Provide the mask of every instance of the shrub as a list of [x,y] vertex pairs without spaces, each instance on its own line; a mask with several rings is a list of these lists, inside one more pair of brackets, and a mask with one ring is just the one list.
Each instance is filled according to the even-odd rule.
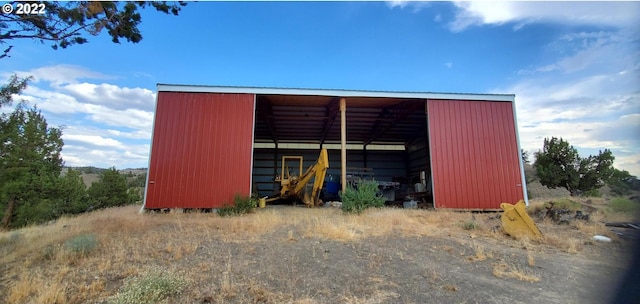
[[619,197],[617,198],[613,198],[611,201],[610,205],[610,209],[615,212],[628,213],[640,212],[640,204],[631,200],[625,198]]
[[118,172],[115,167],[102,171],[99,181],[95,182],[87,189],[87,193],[90,204],[89,210],[99,209],[117,206],[122,206],[130,204],[135,204],[139,199],[135,193],[128,192],[127,182],[126,177]]
[[75,254],[82,255],[86,255],[93,251],[97,247],[98,243],[94,234],[83,234],[70,239],[65,242],[64,248]]
[[361,181],[355,190],[352,186],[347,187],[344,192],[340,192],[340,196],[342,203],[342,209],[344,213],[351,213],[360,214],[366,209],[372,207],[384,207],[384,198],[378,194],[378,183],[375,181]]
[[583,194],[583,196],[588,197],[601,197],[601,194],[599,190],[597,189],[590,189],[592,190],[585,191]]
[[[582,205],[579,203],[572,200],[565,198],[561,198],[563,199],[559,199],[554,202],[553,209],[564,209],[572,211],[582,210]],[[545,208],[550,206],[550,203],[545,203]]]
[[54,257],[56,252],[56,248],[52,245],[49,245],[42,249],[42,257],[46,260],[50,260]]
[[158,303],[171,296],[179,294],[183,290],[186,285],[186,281],[174,274],[158,269],[154,269],[142,275],[126,280],[116,296],[109,302],[115,304],[135,304]]
[[473,220],[468,220],[462,224],[462,228],[465,230],[474,230],[478,228],[478,224]]
[[257,201],[253,198],[236,194],[234,198],[234,202],[233,205],[227,204],[223,207],[217,210],[220,216],[236,216],[245,214],[251,212],[257,205]]

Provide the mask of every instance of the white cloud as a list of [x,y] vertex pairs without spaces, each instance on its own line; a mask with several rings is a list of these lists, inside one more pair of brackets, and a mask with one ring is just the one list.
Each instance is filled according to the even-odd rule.
[[103,83],[99,84],[87,83],[78,83],[70,84],[60,87],[63,91],[85,102],[97,105],[102,105],[119,110],[131,108],[135,108],[147,110],[153,110],[155,99],[155,94],[150,90],[142,88],[136,88],[120,87],[115,85]]
[[[81,156],[76,152],[73,151],[73,146],[66,145],[61,153],[61,156],[65,166],[76,167],[92,166],[96,166],[93,161],[95,160],[85,157]],[[84,153],[81,154],[84,155]],[[107,167],[109,166],[104,166]]]
[[148,163],[151,133],[146,130],[124,131],[88,125],[84,124],[67,126],[63,130],[63,139],[65,144],[62,153],[66,166],[95,166],[105,168],[115,166],[118,168],[123,168],[146,167]]
[[[43,110],[55,114],[77,114],[84,115],[94,122],[110,126],[118,126],[136,129],[151,130],[153,119],[153,111],[137,109],[134,107],[143,108],[148,108],[144,103],[148,102],[148,96],[137,94],[142,90],[147,90],[138,88],[134,90],[125,90],[132,94],[128,97],[122,93],[122,100],[129,100],[131,104],[132,108],[123,108],[127,105],[123,102],[115,107],[110,107],[110,105],[98,105],[85,101],[88,99],[96,99],[97,97],[86,95],[86,99],[80,99],[74,97],[54,90],[48,90],[33,86],[30,86],[22,93],[21,98]],[[117,90],[123,91],[122,88],[110,85],[107,87],[113,87]]]
[[429,2],[425,1],[410,0],[408,1],[386,1],[387,6],[392,9],[396,8],[397,7],[401,9],[403,9],[406,7],[411,7],[413,13],[416,13],[429,6],[430,4]]
[[458,10],[455,15],[455,19],[448,24],[451,31],[458,32],[472,26],[479,26],[487,24],[494,25],[499,25],[507,23],[515,23],[514,29],[518,29],[530,22],[550,22],[564,24],[582,25],[586,24],[619,27],[632,27],[640,25],[640,2],[554,2],[540,1],[531,2],[509,1],[466,1],[454,3]]
[[107,138],[118,138],[123,141],[128,140],[143,140],[147,141],[151,138],[151,134],[150,130],[139,130],[125,131],[107,128],[103,127],[93,126],[84,124],[80,125],[65,126],[63,130],[65,134],[70,134],[86,136],[99,136]]
[[120,149],[124,148],[124,144],[121,142],[111,138],[106,138],[101,136],[95,135],[86,135],[70,134],[66,133],[68,134],[63,134],[62,139],[66,142],[70,142],[79,143],[85,145],[95,146],[100,147],[118,148]]
[[[610,122],[604,123],[598,128],[592,130],[592,137],[601,141],[616,141],[615,145],[619,147],[623,152],[628,153],[633,152],[634,148],[640,147],[640,113],[632,113],[634,114],[622,115],[617,120]],[[640,151],[635,151],[640,154]]]
[[151,129],[153,121],[153,112],[149,112],[135,109],[117,110],[111,109],[103,106],[89,105],[90,111],[90,116],[93,121],[105,124],[111,126],[124,126],[136,129]]
[[130,88],[108,83],[93,83],[90,79],[106,79],[110,77],[77,66],[57,65],[38,68],[27,72],[19,72],[28,75],[34,75],[34,80],[18,98],[25,99],[30,105],[37,106],[44,114],[50,125],[62,125],[64,145],[62,155],[67,166],[88,166],[109,167],[114,166],[121,168],[147,166],[155,100],[155,93],[145,88]]
[[134,139],[150,139],[151,137],[151,132],[150,132],[146,130],[138,130],[130,132],[126,132],[117,130],[107,129],[106,132],[111,135],[114,136],[123,138]]
[[66,143],[61,154],[66,166],[93,166],[105,168],[116,166],[118,169],[145,167],[148,165],[148,161],[149,145],[145,144],[129,145],[124,148],[95,147],[88,145],[72,143]]
[[640,139],[637,134],[640,134],[640,114],[623,115],[623,116],[611,121],[585,122],[562,121],[558,122],[546,122],[524,126],[520,126],[519,131],[522,148],[532,153],[542,148],[543,138],[562,137],[577,148],[582,156],[593,154],[591,151],[610,149],[616,158],[614,166],[628,171],[635,175],[640,177]]
[[[586,156],[601,149],[611,149],[616,159],[614,166],[629,171],[635,175],[640,175],[640,113],[640,92],[638,88],[640,52],[634,48],[636,38],[623,31],[606,33],[598,32],[566,35],[551,43],[549,58],[556,58],[537,67],[533,65],[517,73],[521,77],[508,87],[494,91],[515,93],[520,137],[522,147],[531,152],[541,149],[544,137],[561,137],[567,140]],[[562,54],[559,58],[554,52]]]
[[75,113],[86,112],[85,105],[77,101],[77,99],[71,96],[49,89],[42,89],[30,84],[20,97],[31,104],[36,105],[41,109],[49,112],[58,114],[69,113]]
[[105,75],[104,74],[88,70],[83,67],[75,65],[59,64],[60,65],[47,66],[38,68],[28,71],[19,71],[15,72],[19,77],[33,76],[33,80],[35,83],[42,82],[48,82],[55,86],[57,86],[76,82],[81,79],[112,79],[113,77]]
[[409,4],[408,1],[387,1],[386,3],[388,7],[393,8],[399,7],[401,9],[405,7]]

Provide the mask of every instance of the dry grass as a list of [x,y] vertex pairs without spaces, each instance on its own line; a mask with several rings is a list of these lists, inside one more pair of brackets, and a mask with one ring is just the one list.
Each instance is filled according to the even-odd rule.
[[[595,235],[602,235],[617,240],[617,236],[603,223],[608,222],[623,222],[638,221],[637,215],[631,212],[613,212],[610,207],[612,199],[608,198],[597,198],[569,197],[571,198],[539,199],[531,200],[528,212],[537,223],[544,235],[543,239],[529,241],[535,246],[539,244],[545,244],[560,249],[565,252],[575,254],[584,250],[584,244],[588,242]],[[580,210],[589,215],[589,220],[573,220],[567,225],[558,225],[548,218],[543,218],[539,215],[546,213],[545,204],[550,201],[561,201],[561,203],[574,209]],[[569,202],[570,199],[573,203]]]
[[[29,227],[14,231],[0,233],[0,265],[10,265],[3,277],[12,277],[7,289],[2,295],[8,303],[23,303],[33,301],[40,303],[73,303],[110,297],[125,278],[138,275],[152,261],[160,261],[164,264],[186,260],[198,250],[204,240],[216,240],[246,244],[259,240],[265,235],[285,225],[290,228],[286,242],[294,242],[302,238],[314,238],[345,242],[359,241],[371,237],[398,235],[409,237],[438,236],[446,237],[455,234],[469,234],[459,225],[471,218],[469,213],[442,211],[427,212],[418,210],[390,209],[369,209],[360,216],[344,215],[340,210],[332,208],[267,208],[248,215],[237,217],[219,217],[214,214],[199,213],[139,214],[137,205],[97,211],[83,216],[62,218],[51,225]],[[96,249],[85,255],[72,254],[62,246],[68,240],[87,233],[95,235],[98,244]],[[216,286],[231,298],[239,285],[228,270]],[[369,301],[390,296],[381,294],[369,299],[351,299],[356,302],[360,300]],[[290,301],[281,295],[276,295],[278,299]],[[294,269],[290,269],[290,277],[294,277]]]
[[535,267],[535,259],[532,253],[530,252],[528,252],[527,255],[527,265],[530,267]]
[[[137,276],[147,268],[158,265],[172,271],[181,266],[188,265],[193,256],[204,252],[212,257],[227,257],[223,264],[200,263],[185,269],[187,275],[195,281],[207,283],[201,289],[211,291],[201,299],[211,298],[211,302],[227,302],[231,299],[249,302],[274,303],[313,303],[311,295],[294,295],[299,270],[293,257],[286,269],[279,269],[282,281],[293,289],[276,291],[261,282],[248,282],[232,268],[232,254],[223,248],[207,246],[212,242],[241,244],[246,253],[256,251],[252,244],[269,237],[273,232],[286,227],[283,234],[273,241],[284,245],[301,241],[307,238],[348,243],[355,243],[370,238],[391,236],[449,238],[466,248],[464,253],[447,246],[437,248],[476,263],[494,258],[494,252],[490,251],[477,240],[467,243],[468,238],[492,239],[496,243],[513,243],[512,239],[502,233],[492,232],[491,227],[496,225],[495,214],[472,214],[468,212],[410,210],[385,208],[367,210],[359,216],[343,214],[338,208],[309,208],[276,207],[260,209],[253,213],[238,217],[222,217],[209,213],[138,214],[138,205],[102,210],[76,217],[62,218],[53,224],[29,227],[10,232],[0,232],[0,265],[5,266],[1,269],[0,303],[73,303],[94,302],[111,298],[127,278]],[[553,246],[567,252],[575,253],[583,250],[583,240],[595,234],[614,236],[598,221],[557,228],[553,223],[541,223],[541,229],[546,237],[542,240],[518,240],[518,247],[528,249],[527,264],[532,268],[536,261],[531,253],[539,245]],[[97,248],[85,255],[73,254],[64,248],[65,241],[84,234],[96,235]],[[534,282],[539,278],[510,264],[499,262],[494,264],[493,271],[495,276]],[[392,301],[397,295],[380,291],[367,296],[346,294],[342,301],[348,303],[371,303]],[[324,258],[323,249],[314,247],[309,254],[318,259]],[[424,275],[432,280],[441,280],[438,273],[433,270]],[[442,282],[442,288],[453,291],[457,288],[455,284]],[[475,229],[465,230],[464,223],[474,221]],[[404,260],[403,253],[398,252],[399,259]],[[371,258],[371,263],[383,263]],[[594,216],[607,216],[603,213]]]
[[605,224],[601,222],[593,221],[585,222],[587,221],[575,221],[572,225],[577,229],[583,233],[587,235],[602,235],[610,237],[614,237],[615,234],[611,232],[609,228],[605,226]]
[[371,304],[386,303],[393,299],[398,298],[399,294],[392,292],[381,290],[375,290],[372,295],[364,297],[359,297],[351,295],[350,296],[346,296],[341,299],[341,303],[350,304]]
[[455,285],[449,284],[447,284],[443,286],[443,289],[454,292],[460,290],[458,289],[460,288]]
[[491,252],[487,252],[483,246],[478,244],[477,245],[475,242],[471,244],[471,248],[473,249],[474,255],[468,257],[468,261],[469,260],[474,262],[483,261],[489,258],[493,258],[493,254]]
[[[142,252],[148,250],[144,244],[151,244],[151,239],[143,242],[141,235],[149,232],[167,223],[153,216],[142,216],[137,214],[137,206],[108,209],[83,216],[70,218],[62,218],[52,225],[30,227],[11,232],[0,233],[0,239],[11,238],[11,234],[19,234],[18,238],[9,246],[1,246],[0,264],[11,265],[5,276],[14,277],[9,284],[6,299],[6,303],[75,303],[93,299],[106,297],[106,281],[99,273],[113,273],[121,277],[135,275],[137,272],[130,262],[135,261],[141,262],[149,258]],[[65,249],[63,245],[67,240],[89,232],[96,234],[99,245],[97,249],[85,255],[78,255]],[[94,269],[94,271],[84,271],[84,269]]]
[[45,277],[42,272],[36,271],[25,275],[15,282],[14,282],[9,291],[7,298],[7,303],[26,303],[33,299],[36,303],[66,303],[69,299],[67,295],[68,283],[65,279],[64,272],[59,273],[54,279]]
[[419,210],[410,210],[385,208],[387,209],[370,209],[359,215],[343,215],[341,211],[336,209],[295,209],[287,212],[288,216],[293,222],[288,224],[299,225],[305,227],[304,236],[321,238],[340,241],[349,241],[358,240],[370,237],[376,237],[392,235],[401,235],[405,237],[442,236],[460,230],[459,223],[463,222],[470,217],[468,213],[447,211],[435,211],[427,212]]
[[580,239],[569,238],[565,238],[561,236],[557,236],[546,236],[544,242],[546,244],[553,246],[562,250],[568,253],[574,254],[578,253],[582,251],[584,247],[583,246],[584,241]]
[[532,282],[537,282],[541,279],[537,276],[512,263],[509,263],[502,261],[493,264],[493,275],[500,278],[513,278],[521,281]]
[[[543,213],[547,210],[544,210],[547,203],[552,201],[557,202],[554,208],[568,207],[571,209],[581,209],[586,213],[590,215],[590,220],[593,222],[625,222],[638,220],[639,215],[633,212],[617,212],[612,209],[612,202],[621,200],[617,198],[579,197],[558,197],[554,198],[548,198],[544,199],[536,198],[529,201],[528,213],[533,216],[541,212]],[[570,201],[575,203],[567,203]]]

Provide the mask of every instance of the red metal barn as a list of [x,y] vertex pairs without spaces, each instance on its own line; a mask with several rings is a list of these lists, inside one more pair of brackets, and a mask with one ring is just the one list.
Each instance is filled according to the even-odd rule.
[[499,209],[500,203],[527,200],[514,106],[515,95],[361,91],[168,85],[160,84],[158,90],[148,175],[144,201],[144,209],[175,208],[218,208],[232,202],[234,195],[268,195],[277,190],[273,180],[279,172],[281,155],[303,155],[306,167],[315,162],[320,148],[328,148],[330,164],[328,171],[329,176],[349,176],[349,168],[369,168],[378,181],[401,182],[400,193],[425,193],[436,208],[487,210]]

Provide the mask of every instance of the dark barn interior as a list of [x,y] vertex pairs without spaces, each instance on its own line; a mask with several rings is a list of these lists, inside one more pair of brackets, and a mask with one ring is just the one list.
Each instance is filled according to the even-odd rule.
[[[346,135],[347,151],[346,164],[348,177],[360,176],[366,178],[372,178],[380,182],[397,182],[393,196],[388,198],[399,202],[408,194],[417,195],[425,203],[431,202],[427,185],[430,178],[426,104],[426,100],[379,97],[347,97],[346,102]],[[261,196],[268,196],[279,190],[279,184],[274,182],[275,175],[281,174],[281,161],[283,155],[304,157],[304,170],[315,163],[321,148],[327,148],[329,155],[329,168],[327,172],[326,180],[340,181],[341,171],[341,142],[340,97],[289,95],[256,95],[256,106],[253,163],[253,191]],[[325,191],[322,196],[326,199],[336,199],[335,194]],[[424,187],[416,184],[421,183]]]

